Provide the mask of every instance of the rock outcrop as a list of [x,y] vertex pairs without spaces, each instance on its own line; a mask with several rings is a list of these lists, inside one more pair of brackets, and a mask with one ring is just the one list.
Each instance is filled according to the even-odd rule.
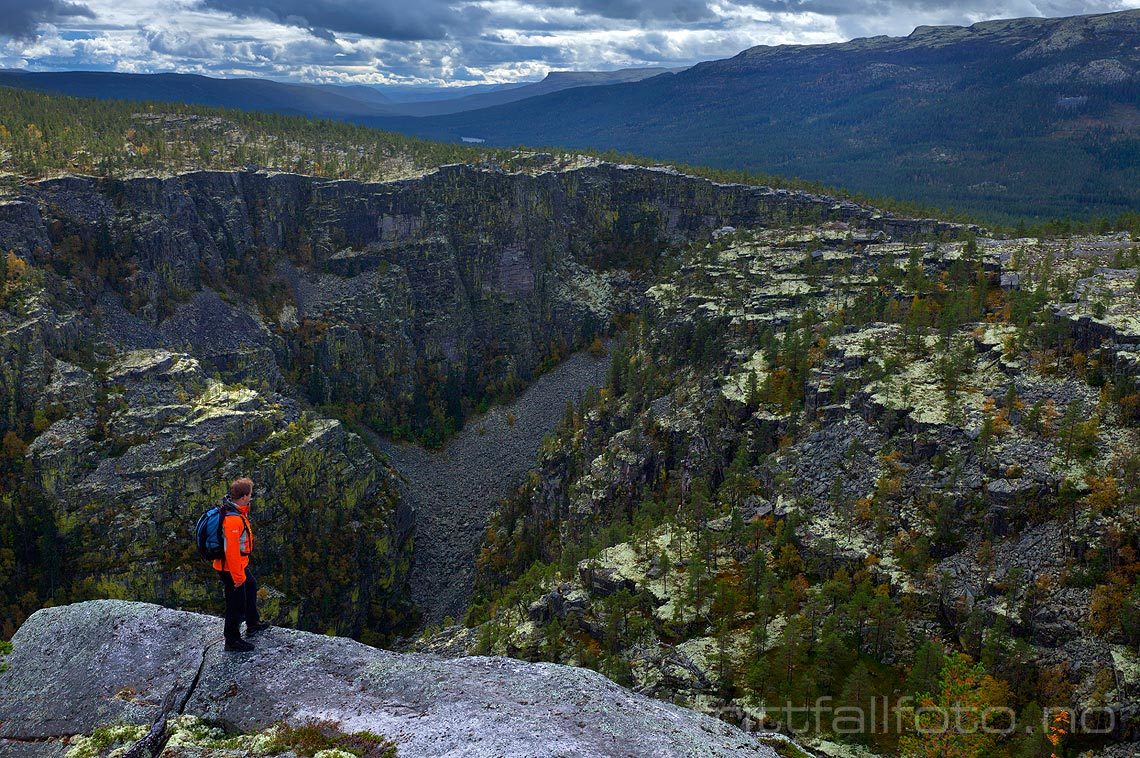
[[[392,628],[409,612],[407,585],[411,562],[411,511],[399,498],[394,472],[363,441],[340,422],[307,414],[289,397],[209,377],[199,360],[188,354],[157,349],[126,351],[97,376],[58,360],[47,393],[68,409],[33,441],[27,452],[28,470],[57,526],[57,538],[68,547],[60,561],[84,593],[155,600],[175,607],[208,608],[216,598],[214,580],[195,555],[190,529],[200,513],[221,499],[226,482],[240,475],[253,476],[261,499],[253,518],[259,546],[255,567],[277,596],[274,611],[297,625],[355,635]],[[336,501],[323,507],[321,492],[337,492]],[[352,555],[349,565],[336,557]]]
[[[440,444],[490,399],[516,394],[544,368],[608,329],[615,318],[641,307],[644,288],[637,283],[667,246],[707,237],[727,224],[778,226],[796,218],[858,222],[869,240],[937,234],[956,228],[940,221],[895,219],[854,203],[804,193],[712,182],[671,171],[596,163],[565,171],[510,173],[485,167],[446,166],[418,179],[376,184],[254,172],[196,172],[165,178],[106,179],[66,177],[30,183],[0,205],[0,247],[14,256],[0,319],[0,436],[16,459],[27,445],[31,499],[56,522],[45,529],[45,554],[60,555],[67,600],[112,594],[191,608],[208,607],[188,573],[192,562],[187,526],[228,477],[244,472],[258,478],[266,505],[260,516],[291,528],[269,529],[262,561],[267,586],[284,592],[283,611],[303,628],[386,635],[407,618],[413,500],[401,503],[392,471],[354,431],[360,428]],[[464,485],[463,497],[488,497],[455,535],[482,532],[487,507],[517,482],[556,414],[527,430],[526,462],[495,466],[499,484],[486,489]],[[467,589],[445,599],[429,581],[419,599],[433,618],[462,612]],[[474,539],[461,550],[435,542],[467,588]],[[343,592],[323,591],[313,556],[328,556]],[[110,550],[108,542],[125,529],[129,548]],[[427,574],[452,577],[438,562],[428,558]],[[428,540],[448,532],[449,510]],[[439,502],[426,502],[420,519],[436,514]],[[20,600],[16,621],[36,606]],[[524,455],[511,444],[498,452]]]
[[[1009,682],[1056,677],[1064,687],[1044,694],[1082,716],[1103,708],[1114,720],[1113,740],[1134,741],[1136,689],[1134,568],[1122,569],[1119,580],[1096,564],[1117,544],[1132,561],[1140,497],[1135,356],[1138,304],[1133,252],[1122,237],[894,244],[851,242],[865,233],[825,228],[733,231],[683,252],[647,293],[646,328],[615,349],[615,381],[597,401],[582,408],[541,451],[539,472],[495,516],[479,578],[491,589],[469,616],[476,628],[438,631],[419,644],[425,649],[478,651],[596,666],[635,690],[723,714],[736,707],[741,722],[779,723],[780,715],[755,703],[780,697],[770,671],[814,634],[806,631],[822,617],[837,627],[845,648],[906,672],[915,650],[932,638],[960,647]],[[1045,316],[1038,332],[1006,316],[1030,302],[1033,291]],[[838,684],[836,658],[819,638],[815,673]],[[872,592],[881,599],[878,619],[842,606]],[[533,553],[546,563],[525,560],[502,591],[504,556]],[[806,598],[798,611],[774,601],[779,583]],[[1041,272],[1076,285],[1076,296],[1056,287],[1042,298]]]
[[[603,164],[561,172],[510,174],[461,165],[444,167],[422,178],[383,184],[320,180],[295,174],[199,172],[168,178],[117,180],[71,177],[31,183],[22,198],[0,204],[0,243],[32,262],[72,275],[81,265],[93,269],[90,291],[79,293],[90,302],[105,283],[118,293],[118,302],[101,301],[95,344],[125,349],[186,344],[225,379],[243,378],[250,365],[265,367],[260,378],[275,386],[280,376],[266,365],[276,356],[281,369],[306,384],[315,402],[354,402],[375,410],[408,404],[399,395],[414,392],[417,360],[470,375],[483,386],[513,376],[526,380],[554,342],[571,340],[605,323],[613,313],[628,307],[628,279],[620,270],[646,266],[664,245],[703,237],[726,224],[768,226],[799,220],[838,221],[876,230],[885,238],[908,238],[952,231],[956,226],[937,221],[893,218],[856,203],[800,192],[711,182],[671,171]],[[210,297],[208,291],[230,292],[229,303]]]
[[[275,627],[257,637],[257,651],[243,656],[222,651],[219,619],[126,601],[94,601],[38,611],[15,634],[7,671],[0,675],[0,753],[21,756],[64,755],[69,739],[112,723],[148,724],[172,688],[180,715],[195,715],[235,733],[260,732],[275,723],[337,722],[343,731],[371,731],[395,741],[401,758],[455,756],[750,756],[774,758],[777,752],[758,738],[710,717],[631,693],[592,671],[484,657],[444,660],[431,655],[384,652],[347,639],[326,637]],[[171,745],[163,756],[202,756],[202,752]]]

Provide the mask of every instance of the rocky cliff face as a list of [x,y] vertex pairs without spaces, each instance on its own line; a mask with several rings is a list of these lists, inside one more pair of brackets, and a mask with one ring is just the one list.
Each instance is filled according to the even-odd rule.
[[20,560],[34,570],[14,573],[19,587],[7,600],[13,619],[29,612],[26,591],[62,600],[110,594],[199,608],[207,595],[190,573],[188,524],[219,496],[223,480],[243,472],[257,477],[263,499],[264,551],[258,559],[270,587],[283,593],[281,612],[306,628],[332,627],[345,634],[386,634],[408,617],[411,509],[400,501],[393,473],[350,428],[362,423],[379,432],[440,443],[488,398],[511,394],[549,364],[606,328],[614,316],[638,307],[643,296],[635,283],[664,248],[730,224],[777,225],[796,218],[856,220],[882,238],[949,232],[946,223],[892,219],[851,203],[799,193],[717,184],[667,171],[598,164],[567,171],[524,174],[452,165],[415,180],[373,185],[284,174],[199,172],[167,178],[116,180],[71,177],[34,182],[0,205],[0,249],[9,250],[0,335],[5,368],[0,379],[0,435],[7,437],[8,473],[22,488]]
[[[82,595],[152,598],[171,606],[210,607],[218,593],[210,571],[192,569],[199,562],[189,531],[199,512],[222,497],[226,483],[241,474],[255,478],[260,500],[253,516],[257,541],[256,573],[270,579],[272,612],[304,628],[335,628],[351,635],[391,628],[409,611],[405,587],[410,564],[410,510],[399,502],[393,474],[362,441],[339,421],[311,416],[285,395],[213,379],[190,354],[154,349],[123,352],[96,374],[58,359],[42,396],[61,416],[32,441],[26,456],[29,483],[53,520],[60,584],[71,578],[71,592]],[[321,502],[323,492],[336,492],[335,505]],[[320,586],[329,591],[320,598],[308,594]]]
[[[60,756],[113,747],[116,741],[146,732],[170,692],[174,692],[162,756],[204,756],[269,755],[273,725],[283,722],[295,727],[318,722],[347,733],[367,732],[394,740],[399,756],[524,756],[543,755],[604,756],[749,756],[773,758],[777,752],[763,741],[709,717],[630,693],[593,672],[546,664],[532,664],[501,658],[469,658],[452,662],[427,655],[403,655],[374,649],[353,641],[276,628],[260,634],[256,653],[236,656],[220,650],[220,620],[139,603],[98,601],[38,611],[15,634],[7,671],[0,674],[0,752],[16,756]],[[262,733],[262,741],[240,737]]]
[[120,350],[186,345],[225,380],[259,379],[276,389],[283,372],[316,403],[352,403],[380,425],[407,431],[429,424],[431,409],[423,387],[439,372],[468,394],[493,393],[514,378],[525,381],[554,345],[566,346],[600,328],[613,312],[629,307],[626,279],[619,269],[647,265],[663,244],[688,239],[727,224],[777,224],[798,218],[860,220],[888,234],[906,237],[948,231],[947,224],[882,218],[864,207],[800,193],[716,184],[668,172],[604,165],[557,173],[510,175],[460,166],[444,168],[420,180],[384,184],[318,181],[300,175],[204,172],[165,179],[105,180],[66,178],[31,184],[23,198],[0,205],[0,240],[23,259],[71,280],[56,303],[88,316],[87,345]]
[[[29,187],[26,198],[0,206],[4,244],[32,262],[67,272],[86,263],[95,278],[82,294],[93,298],[100,283],[114,285],[133,320],[109,304],[97,337],[120,348],[154,347],[156,342],[188,342],[222,374],[238,376],[277,355],[284,371],[309,370],[314,396],[366,404],[377,391],[399,408],[398,393],[411,393],[416,362],[486,374],[483,384],[513,374],[525,380],[555,342],[568,343],[621,307],[626,287],[616,269],[647,266],[663,245],[688,240],[725,225],[775,225],[798,219],[854,222],[900,239],[952,231],[942,222],[884,218],[865,207],[820,196],[739,185],[720,185],[671,172],[602,164],[564,172],[508,174],[462,166],[445,167],[421,179],[388,184],[318,181],[300,175],[202,172],[168,179],[100,180],[73,178],[43,181]],[[229,294],[231,306],[194,297],[209,289]]]
[[[41,605],[107,595],[200,609],[215,592],[193,569],[189,524],[239,472],[258,480],[259,565],[269,612],[295,626],[386,641],[413,617],[413,600],[434,620],[461,612],[488,503],[522,476],[520,458],[557,414],[545,407],[525,433],[470,430],[436,458],[378,441],[375,432],[440,441],[490,398],[507,395],[615,321],[626,325],[603,390],[586,396],[542,447],[537,469],[496,515],[482,553],[473,628],[427,639],[425,646],[507,654],[592,667],[643,692],[773,727],[781,720],[762,704],[837,695],[857,703],[876,693],[926,695],[965,666],[982,696],[1030,715],[1046,706],[1113,715],[1111,740],[1134,740],[1140,577],[1136,251],[1126,235],[1056,241],[946,238],[976,230],[889,217],[825,197],[706,182],[669,171],[598,165],[532,174],[449,166],[417,181],[370,185],[285,175],[203,173],[123,182],[77,179],[42,181],[0,208],[6,255],[0,314],[0,463],[9,509],[0,547],[7,624]],[[441,713],[475,692],[455,684],[458,699],[435,701],[436,689],[394,700],[411,713]],[[399,681],[464,673],[486,687],[492,670],[470,662],[419,667]],[[490,750],[520,751],[534,731],[514,737],[496,720]],[[431,544],[412,590],[413,521]],[[461,750],[434,730],[414,750]],[[416,731],[390,715],[352,727]],[[348,646],[345,655],[368,671],[375,653]],[[95,680],[113,670],[114,656],[89,664]],[[515,704],[547,703],[525,685]],[[268,713],[295,714],[269,691]],[[893,752],[908,735],[874,737]],[[326,716],[327,703],[313,699],[304,715]],[[441,485],[453,464],[474,469]],[[240,730],[264,727],[247,710]],[[275,656],[268,671],[298,672]],[[26,628],[44,630],[53,610]],[[68,735],[103,723],[89,718]],[[579,685],[558,679],[554,694]],[[239,694],[262,686],[240,679]]]
[[[768,726],[792,726],[777,705],[828,696],[849,703],[875,689],[867,665],[891,672],[882,695],[938,693],[936,677],[922,680],[923,652],[967,653],[1008,690],[1004,705],[1021,709],[1055,703],[1105,732],[1073,736],[1074,748],[1136,740],[1140,601],[1138,435],[1136,247],[1126,236],[879,245],[854,230],[812,229],[740,230],[684,251],[648,290],[645,323],[617,348],[606,391],[567,417],[540,455],[540,469],[495,518],[481,562],[482,603],[472,611],[475,630],[445,631],[420,643],[427,649],[475,650],[595,666],[639,691]],[[853,738],[894,755],[907,736],[900,732]],[[1012,738],[976,748],[982,756],[1018,749]],[[835,734],[825,723],[816,739]]]

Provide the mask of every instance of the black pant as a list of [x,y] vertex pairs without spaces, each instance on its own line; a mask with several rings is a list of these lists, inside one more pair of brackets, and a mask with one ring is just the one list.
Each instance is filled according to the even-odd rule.
[[225,608],[224,636],[227,643],[240,640],[240,625],[243,620],[250,626],[258,624],[260,620],[257,604],[257,580],[247,567],[245,572],[246,580],[241,586],[235,587],[231,574],[225,570],[217,572],[224,588]]

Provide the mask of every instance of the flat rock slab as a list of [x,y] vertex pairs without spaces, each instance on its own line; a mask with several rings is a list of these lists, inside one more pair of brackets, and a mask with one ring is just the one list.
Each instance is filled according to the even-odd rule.
[[275,627],[256,637],[257,651],[244,655],[223,652],[218,618],[125,601],[93,601],[35,612],[14,636],[8,671],[0,675],[0,755],[59,755],[59,741],[32,742],[28,740],[86,733],[111,721],[149,723],[172,686],[189,695],[183,712],[223,723],[240,732],[260,731],[275,722],[335,721],[345,731],[370,730],[397,741],[400,756],[495,756],[501,758],[543,756],[777,756],[772,748],[736,727],[686,709],[637,695],[586,669],[485,657],[450,659],[380,650],[349,640]]
[[176,612],[151,604],[115,601],[94,601],[36,611],[13,636],[13,653],[4,658],[9,670],[0,674],[0,738],[32,739],[89,733],[98,726],[119,721],[149,724],[165,696],[174,686],[189,687],[208,643],[221,634],[220,621],[204,615]]

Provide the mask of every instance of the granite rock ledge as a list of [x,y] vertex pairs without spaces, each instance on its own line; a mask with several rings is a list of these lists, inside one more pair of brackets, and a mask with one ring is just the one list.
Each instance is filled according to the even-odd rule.
[[172,688],[189,691],[183,711],[242,733],[257,732],[276,722],[337,721],[345,731],[373,731],[397,741],[400,756],[752,756],[775,758],[776,752],[759,737],[693,711],[637,695],[588,670],[485,656],[446,660],[423,654],[400,654],[373,648],[346,638],[327,637],[278,627],[258,636],[256,652],[238,657],[220,649],[220,619],[136,602],[100,600],[41,610],[32,615],[15,635],[7,671],[0,675],[0,755],[64,755],[66,739],[114,722],[148,724]]

